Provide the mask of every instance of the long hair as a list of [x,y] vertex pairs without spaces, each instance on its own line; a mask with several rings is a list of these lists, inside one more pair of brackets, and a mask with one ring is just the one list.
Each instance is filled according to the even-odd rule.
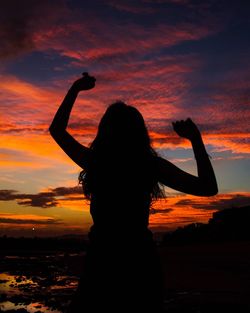
[[[97,191],[98,185],[101,189],[101,177],[106,177],[105,181],[105,185],[109,184],[117,171],[123,170],[121,180],[126,176],[126,185],[132,186],[141,190],[146,189],[146,192],[150,193],[151,200],[164,196],[163,190],[158,181],[155,173],[157,154],[151,146],[150,139],[144,120],[140,112],[134,107],[120,101],[112,104],[108,107],[99,124],[97,134],[90,146],[91,154],[91,162],[88,167],[82,171],[79,176],[79,182],[83,187],[83,191],[87,199],[91,199],[92,194]],[[132,183],[139,177],[138,185]]]

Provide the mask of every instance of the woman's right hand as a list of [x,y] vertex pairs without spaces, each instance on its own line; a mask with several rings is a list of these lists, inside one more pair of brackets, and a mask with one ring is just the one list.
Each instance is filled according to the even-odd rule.
[[172,123],[174,131],[181,137],[189,139],[191,141],[201,136],[200,132],[198,128],[194,122],[189,118],[188,119],[184,121],[185,120],[177,121]]
[[72,86],[73,89],[78,92],[85,90],[89,90],[95,87],[95,81],[96,81],[95,77],[91,76],[89,76],[87,72],[84,72],[83,75],[83,77],[75,81]]

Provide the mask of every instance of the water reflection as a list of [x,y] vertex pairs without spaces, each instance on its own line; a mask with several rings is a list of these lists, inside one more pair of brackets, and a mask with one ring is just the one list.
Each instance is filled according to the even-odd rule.
[[80,262],[81,268],[83,255],[77,254],[72,255],[67,254],[53,255],[44,255],[35,256],[7,256],[0,258],[0,268],[5,270],[0,275],[0,311],[5,311],[22,309],[31,313],[40,311],[47,313],[51,312],[58,313],[62,312],[67,307],[72,295],[77,287],[79,276],[71,270],[70,262],[75,258],[80,258]]
[[17,305],[12,302],[8,301],[7,301],[0,303],[0,310],[4,312],[5,311],[22,309],[26,309],[28,311],[26,312],[34,313],[40,311],[40,312],[49,313],[61,313],[61,311],[51,309],[41,303],[37,302],[34,302],[28,305],[22,304],[17,304]]
[[20,294],[22,293],[22,289],[25,289],[25,287],[34,288],[38,287],[38,283],[33,281],[32,279],[24,275],[18,276],[13,275],[8,273],[3,273],[1,274],[0,274],[1,292],[5,292],[7,294]]

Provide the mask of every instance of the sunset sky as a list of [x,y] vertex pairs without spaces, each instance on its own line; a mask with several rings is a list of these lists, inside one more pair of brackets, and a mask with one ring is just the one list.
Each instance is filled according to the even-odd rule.
[[250,37],[250,1],[209,0],[205,1],[179,0],[109,0],[105,1],[55,0],[2,0],[0,4],[0,100],[1,112],[0,163],[1,167],[0,198],[0,235],[17,236],[44,236],[86,233],[92,222],[89,212],[89,204],[83,197],[77,178],[80,170],[61,150],[49,135],[48,128],[56,111],[71,83],[86,71],[97,78],[96,88],[81,94],[77,100],[71,116],[69,132],[83,144],[88,145],[94,138],[99,120],[109,104],[117,100],[121,100],[137,107],[143,115],[151,135],[153,146],[161,155],[188,172],[196,174],[196,167],[190,143],[177,137],[171,126],[172,121],[191,117],[200,128],[217,177],[219,194],[208,199],[182,194],[166,188],[167,198],[152,204],[150,226],[153,231],[165,231],[194,222],[207,222],[214,211],[233,206],[242,206],[250,204]]

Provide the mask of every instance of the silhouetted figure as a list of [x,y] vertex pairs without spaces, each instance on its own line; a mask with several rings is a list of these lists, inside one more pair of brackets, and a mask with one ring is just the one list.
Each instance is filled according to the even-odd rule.
[[163,196],[160,183],[179,191],[200,196],[210,196],[217,193],[217,186],[215,176],[198,128],[190,119],[174,123],[174,129],[177,134],[190,140],[192,144],[198,167],[198,177],[189,174],[181,170],[168,161],[158,156],[151,146],[149,136],[142,116],[137,109],[122,102],[117,102],[109,106],[100,122],[96,137],[89,148],[78,143],[66,130],[71,110],[79,92],[94,88],[96,79],[84,72],[83,77],[74,82],[57,112],[50,127],[50,132],[54,139],[71,159],[83,169],[80,175],[79,179],[83,186],[83,192],[90,201],[90,211],[94,222],[89,234],[90,244],[86,259],[86,269],[68,312],[162,312],[163,298],[163,277],[152,234],[148,229],[149,210],[152,199]]

